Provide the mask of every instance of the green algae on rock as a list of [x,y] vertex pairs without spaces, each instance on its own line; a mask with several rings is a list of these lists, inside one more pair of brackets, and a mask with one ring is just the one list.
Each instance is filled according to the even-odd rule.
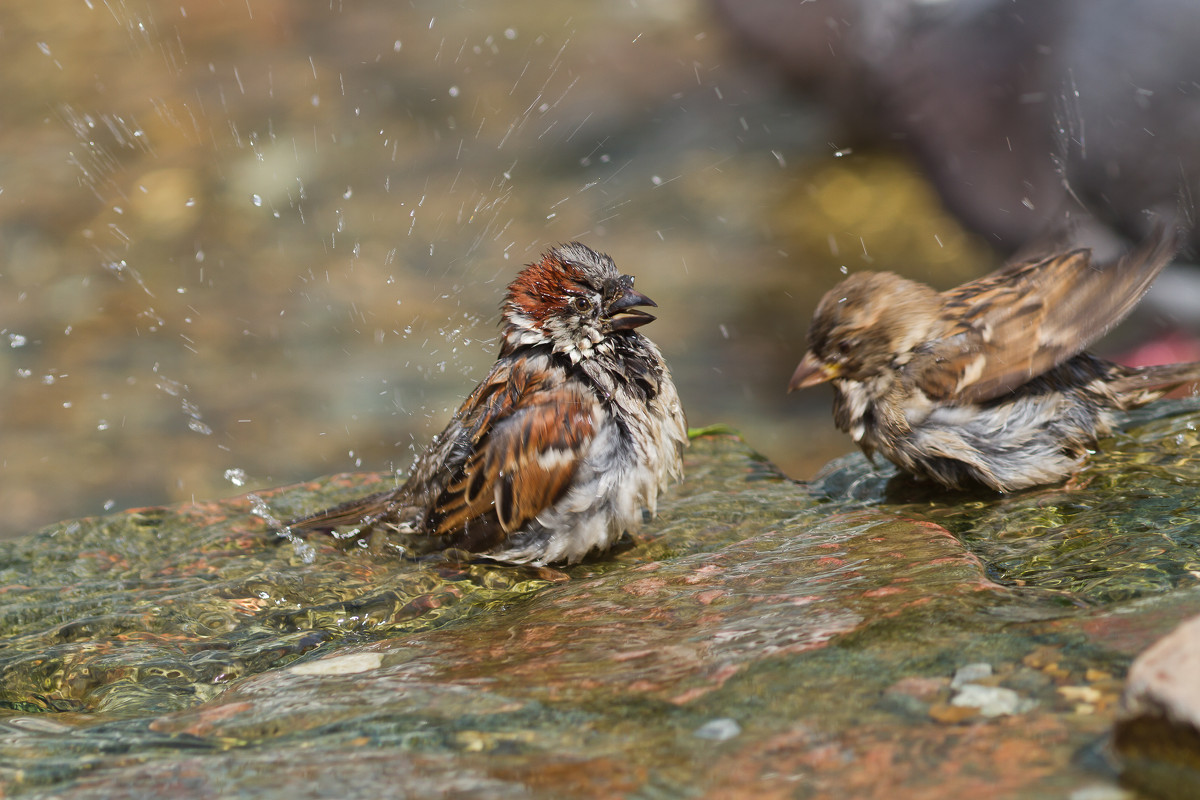
[[[559,578],[553,571],[529,569],[499,571],[487,565],[440,560],[403,565],[360,548],[342,549],[331,536],[288,542],[252,512],[264,502],[301,503],[328,492],[301,486],[211,503],[142,510],[55,525],[16,543],[1,557],[0,664],[0,706],[23,710],[80,711],[133,714],[187,707],[216,695],[232,679],[280,666],[327,643],[345,638],[427,628],[521,598]],[[332,479],[333,486],[369,486],[388,476],[373,475]]]
[[1083,469],[1065,484],[1004,495],[986,492],[948,492],[898,476],[890,466],[875,470],[860,456],[848,456],[833,463],[813,486],[818,493],[841,501],[856,498],[870,505],[888,501],[888,507],[946,526],[988,565],[989,573],[1002,583],[1044,590],[1068,602],[1107,603],[1151,595],[1194,584],[1200,571],[1200,459],[1196,400],[1163,402],[1133,414],[1118,435],[1101,443]]

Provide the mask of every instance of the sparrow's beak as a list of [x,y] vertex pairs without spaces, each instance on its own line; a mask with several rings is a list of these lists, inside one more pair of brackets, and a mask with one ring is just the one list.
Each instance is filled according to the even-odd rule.
[[644,306],[658,307],[653,300],[628,286],[624,292],[609,308],[609,326],[611,330],[630,330],[653,321],[656,317],[635,307]]
[[837,365],[823,362],[811,351],[807,351],[796,369],[789,383],[788,392],[817,385],[831,380],[837,377],[840,373]]

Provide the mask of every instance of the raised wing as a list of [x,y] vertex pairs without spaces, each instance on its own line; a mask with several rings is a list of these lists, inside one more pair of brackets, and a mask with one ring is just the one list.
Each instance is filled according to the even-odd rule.
[[1179,232],[1161,226],[1145,243],[1117,261],[1102,265],[1093,264],[1090,250],[1080,249],[1006,266],[985,277],[943,293],[945,314],[951,333],[922,347],[910,367],[917,385],[931,397],[978,403],[1003,395],[1075,355],[1126,317],[1179,247]]

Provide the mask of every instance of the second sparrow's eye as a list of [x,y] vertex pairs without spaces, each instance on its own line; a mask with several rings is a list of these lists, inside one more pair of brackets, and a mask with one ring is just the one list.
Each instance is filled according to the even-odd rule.
[[576,296],[571,299],[570,304],[574,310],[580,313],[588,313],[592,308],[592,303],[589,298],[582,296]]

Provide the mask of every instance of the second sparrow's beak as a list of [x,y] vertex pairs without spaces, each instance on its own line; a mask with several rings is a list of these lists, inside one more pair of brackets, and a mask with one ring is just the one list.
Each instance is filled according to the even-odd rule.
[[812,351],[807,351],[796,369],[789,383],[788,392],[817,385],[831,380],[839,376],[840,371],[836,364],[826,363],[817,358]]
[[628,286],[624,292],[609,308],[609,326],[611,330],[630,330],[653,321],[656,317],[635,307],[638,306],[658,307],[653,300]]

